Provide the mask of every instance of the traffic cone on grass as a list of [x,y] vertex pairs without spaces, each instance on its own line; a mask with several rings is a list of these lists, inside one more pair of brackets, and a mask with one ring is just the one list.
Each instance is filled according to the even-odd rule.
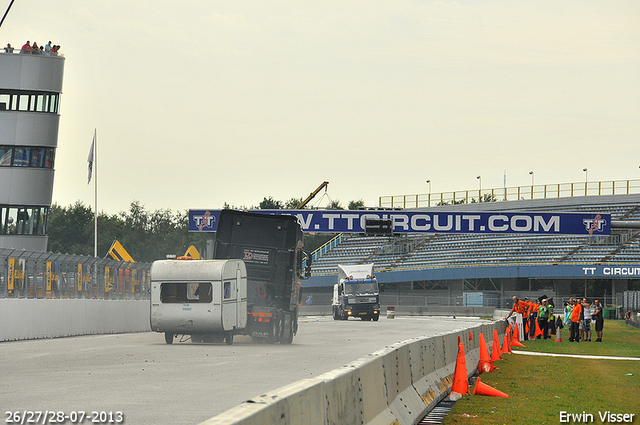
[[523,344],[518,340],[514,338],[511,342],[510,345],[512,347],[525,347],[525,345]]
[[503,397],[508,398],[508,395],[481,382],[480,378],[478,377],[473,391],[473,395],[481,395],[499,397]]
[[493,362],[490,357],[486,343],[482,331],[479,336],[480,344],[480,359],[478,365],[478,373],[486,372],[490,372],[494,370]]
[[513,341],[521,342],[520,341],[519,328],[517,323],[516,322],[514,326],[513,337]]
[[555,342],[562,342],[561,333],[561,329],[559,326],[556,331],[556,337]]
[[511,340],[511,344],[508,344],[512,347],[524,347],[524,344],[520,342],[520,332],[518,329],[518,325],[517,322],[513,328],[513,339]]
[[458,400],[462,394],[469,394],[469,388],[465,356],[464,347],[460,341],[460,337],[458,337],[458,351],[456,363],[454,373],[453,385],[452,386],[450,398],[454,395]]
[[536,328],[535,335],[534,333],[534,338],[536,338],[543,335],[543,331],[541,329],[538,324],[538,323],[537,319],[535,322]]
[[496,328],[495,330],[494,328],[494,333],[492,350],[491,359],[494,363],[498,360],[502,360],[501,352],[498,333]]
[[508,330],[505,333],[505,335],[503,341],[502,350],[502,354],[508,354],[511,352],[510,347],[509,335]]

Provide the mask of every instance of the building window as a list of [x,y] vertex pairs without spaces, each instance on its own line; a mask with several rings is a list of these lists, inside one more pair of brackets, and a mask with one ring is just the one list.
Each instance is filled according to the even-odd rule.
[[27,235],[42,236],[46,234],[48,222],[49,207],[26,207],[5,206],[0,208],[0,234],[7,235]]
[[0,166],[30,167],[39,168],[53,168],[55,152],[54,148],[17,146],[12,146],[0,145]]
[[0,166],[11,166],[13,150],[13,146],[0,146]]
[[42,113],[58,113],[59,103],[59,93],[24,91],[0,89],[0,112],[7,111],[24,111]]

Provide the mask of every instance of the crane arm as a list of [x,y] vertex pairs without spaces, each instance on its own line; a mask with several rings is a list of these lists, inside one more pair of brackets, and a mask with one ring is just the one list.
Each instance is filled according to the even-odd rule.
[[327,187],[329,183],[329,182],[325,181],[314,191],[304,200],[297,206],[297,209],[301,209],[311,201],[322,189]]

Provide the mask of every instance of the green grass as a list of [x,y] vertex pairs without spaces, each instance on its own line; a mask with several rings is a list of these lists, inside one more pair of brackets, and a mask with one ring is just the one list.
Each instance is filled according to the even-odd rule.
[[[560,411],[576,414],[589,413],[593,415],[593,424],[602,423],[597,412],[630,413],[636,414],[633,423],[640,424],[640,361],[580,359],[572,358],[531,356],[512,354],[503,356],[504,360],[495,362],[499,370],[481,375],[482,382],[509,395],[509,398],[467,395],[457,402],[443,423],[447,425],[456,424],[560,424]],[[568,329],[563,330],[563,343],[555,343],[553,339],[546,340],[524,341],[525,347],[516,350],[552,353],[636,357],[640,357],[640,330],[626,326],[623,322],[605,321],[603,343],[588,342],[568,343]]]

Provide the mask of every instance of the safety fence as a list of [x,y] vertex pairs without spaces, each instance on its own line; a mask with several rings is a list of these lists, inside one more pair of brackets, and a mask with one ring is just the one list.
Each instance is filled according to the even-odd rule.
[[561,198],[566,197],[635,194],[640,193],[640,180],[603,181],[595,181],[553,184],[519,186],[511,187],[469,190],[437,193],[379,196],[379,208],[411,208],[474,203],[479,202],[507,201],[512,200]]
[[640,312],[640,291],[624,291],[623,296],[623,300],[622,305],[624,313],[627,311]]
[[151,263],[128,262],[102,258],[79,255],[0,248],[0,298],[72,299],[149,299],[150,279],[149,274]]

